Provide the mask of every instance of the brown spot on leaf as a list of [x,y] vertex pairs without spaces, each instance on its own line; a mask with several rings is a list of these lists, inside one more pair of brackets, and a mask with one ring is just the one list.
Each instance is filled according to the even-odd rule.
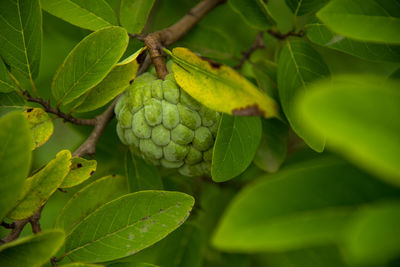
[[81,162],[80,164],[79,162],[77,165],[77,168],[81,168],[82,166]]
[[265,115],[264,111],[261,110],[257,104],[253,104],[255,105],[249,105],[245,107],[232,110],[232,115],[239,116],[263,116]]
[[32,109],[34,108],[31,108],[27,109],[27,111],[28,113],[34,110]]
[[139,64],[140,65],[144,62],[147,54],[146,50],[145,50],[141,52],[136,59],[136,60]]
[[206,57],[200,56],[200,58],[201,58],[209,63],[211,67],[215,69],[218,69],[223,65]]
[[94,171],[92,171],[91,170],[90,175],[93,175]]

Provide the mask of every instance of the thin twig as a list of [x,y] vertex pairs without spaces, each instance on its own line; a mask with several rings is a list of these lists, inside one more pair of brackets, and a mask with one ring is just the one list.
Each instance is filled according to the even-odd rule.
[[[168,73],[164,59],[163,47],[170,45],[177,41],[181,38],[191,29],[210,11],[218,5],[226,1],[224,0],[203,0],[194,7],[181,19],[177,22],[171,26],[162,30],[157,32],[151,33],[144,37],[144,41],[149,51],[150,56],[156,69],[158,77],[163,80]],[[138,39],[143,37],[135,36],[139,38]]]
[[13,229],[15,228],[15,224],[14,222],[10,223],[7,223],[3,221],[2,220],[0,225],[7,229]]
[[263,32],[259,32],[256,37],[255,40],[252,45],[247,51],[243,52],[242,53],[243,56],[242,57],[237,65],[232,68],[236,69],[240,69],[247,60],[249,60],[253,52],[254,53],[257,49],[261,49],[265,48],[265,45],[263,39]]
[[287,38],[292,36],[297,37],[301,37],[303,36],[303,32],[297,32],[291,31],[287,33],[283,34],[277,31],[271,29],[267,31],[268,33],[279,40],[283,40],[287,39]]
[[[51,107],[49,100],[46,101],[41,98],[35,98],[30,95],[28,91],[24,91],[23,95],[24,94],[29,102],[34,102],[40,104],[44,109],[47,113],[55,114],[57,116],[63,119],[74,124],[81,125],[90,125],[94,126],[95,124],[95,120],[93,119],[81,119],[75,118],[62,112],[57,108],[55,108]],[[29,108],[28,111],[29,113]]]
[[15,226],[12,230],[11,233],[2,239],[0,241],[0,245],[11,242],[12,241],[17,239],[27,223],[29,223],[29,218],[23,220],[17,221],[14,222]]

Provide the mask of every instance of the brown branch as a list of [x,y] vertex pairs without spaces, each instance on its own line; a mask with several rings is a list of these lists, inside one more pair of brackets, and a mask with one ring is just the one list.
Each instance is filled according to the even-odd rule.
[[283,34],[277,31],[271,29],[267,31],[267,32],[274,37],[279,40],[283,40],[287,39],[287,38],[292,36],[297,37],[301,37],[303,36],[303,32],[297,32],[291,31],[285,34]]
[[3,221],[2,220],[0,225],[7,229],[14,229],[15,227],[15,222],[9,223],[7,223]]
[[226,1],[224,0],[203,0],[194,7],[183,17],[177,22],[171,26],[162,30],[157,32],[151,33],[144,37],[135,35],[135,37],[139,39],[143,39],[149,51],[150,56],[156,69],[158,77],[163,80],[168,73],[164,59],[163,47],[170,45],[177,41],[181,38],[191,29],[210,11],[218,5]]
[[[37,103],[41,105],[47,113],[55,114],[57,116],[64,119],[64,121],[66,121],[79,125],[95,125],[95,121],[92,119],[81,119],[75,118],[62,112],[57,108],[55,108],[51,107],[49,100],[46,101],[41,98],[35,98],[30,95],[28,91],[24,91],[23,93],[26,97],[27,101]],[[29,108],[28,111],[29,113]]]
[[232,68],[236,69],[240,69],[247,60],[249,60],[253,52],[254,53],[257,49],[261,49],[265,48],[265,45],[263,39],[263,32],[259,32],[256,37],[254,42],[250,48],[247,51],[243,52],[242,53],[243,56],[242,57],[237,65]]
[[29,223],[29,219],[30,218],[18,221],[16,221],[14,222],[15,226],[12,230],[11,233],[4,238],[0,240],[0,245],[11,242],[12,241],[17,239],[27,223]]

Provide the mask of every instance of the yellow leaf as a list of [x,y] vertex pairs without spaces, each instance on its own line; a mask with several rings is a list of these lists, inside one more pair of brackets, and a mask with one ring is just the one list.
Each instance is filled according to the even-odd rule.
[[278,117],[279,109],[277,103],[271,98],[234,70],[226,65],[220,65],[200,57],[188,49],[179,47],[173,49],[172,53],[166,49],[166,52],[172,56],[173,62],[172,67],[176,81],[185,91],[202,104],[214,110],[234,115],[258,115],[266,117],[264,118]]
[[33,136],[33,140],[34,148],[37,148],[46,143],[52,134],[53,134],[54,128],[52,121],[48,114],[43,109],[39,108],[28,108],[24,113],[28,120],[29,126],[31,130]]

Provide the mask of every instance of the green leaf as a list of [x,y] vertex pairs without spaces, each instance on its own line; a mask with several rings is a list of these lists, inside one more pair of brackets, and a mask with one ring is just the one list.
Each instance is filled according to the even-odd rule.
[[31,157],[32,138],[29,129],[28,123],[22,112],[12,112],[0,118],[0,220],[4,217],[14,204],[23,188],[25,180],[29,172]]
[[386,80],[386,78],[372,77],[368,75],[351,75],[342,77],[338,77],[333,81],[322,81],[314,85],[307,94],[300,97],[296,109],[299,119],[316,133],[326,136],[328,146],[342,154],[358,165],[385,178],[389,181],[400,185],[400,144],[399,140],[400,126],[399,116],[400,112],[400,82],[396,80]]
[[14,91],[15,92],[5,93],[0,93],[0,117],[1,117],[11,112],[18,111],[22,112],[25,111],[25,101],[18,93]]
[[265,171],[270,172],[274,172],[278,171],[281,165],[285,159],[288,145],[288,126],[280,121],[272,119],[268,120],[264,119],[262,121],[262,135],[261,142],[258,148],[253,161],[256,166]]
[[317,11],[330,1],[328,0],[285,0],[285,1],[287,5],[296,16],[299,16],[310,13],[313,13]]
[[230,36],[218,29],[204,25],[198,25],[192,29],[182,40],[177,43],[177,46],[187,47],[188,48],[199,53],[204,56],[209,58],[221,60],[228,60],[234,58],[233,43]]
[[77,185],[80,184],[90,178],[93,173],[95,172],[97,165],[97,164],[96,160],[88,160],[81,158],[77,157],[73,157],[71,161],[70,171],[63,181],[59,188],[69,188]]
[[222,112],[235,115],[262,115],[267,118],[277,116],[279,108],[276,102],[266,94],[262,92],[246,79],[228,66],[209,61],[200,57],[186,48],[177,47],[173,49],[172,53],[166,49],[166,52],[172,56],[173,62],[172,67],[176,81],[185,91],[198,101],[211,109]]
[[36,77],[39,71],[39,66],[41,54],[42,38],[42,19],[41,10],[39,4],[39,0],[10,0],[8,1],[3,1],[0,11],[0,55],[8,65],[22,72],[27,77],[32,80]]
[[6,93],[14,91],[17,87],[14,80],[10,77],[10,74],[7,69],[3,61],[0,56],[0,92],[2,93]]
[[277,82],[277,71],[278,65],[274,62],[273,62],[266,60],[260,60],[252,64],[252,69],[259,88],[265,91],[267,94],[275,99],[278,99]]
[[323,151],[325,143],[325,138],[319,135],[316,135],[305,126],[302,121],[297,119],[294,104],[295,96],[301,92],[307,92],[310,83],[324,77],[329,76],[329,70],[322,57],[307,43],[300,41],[289,41],[280,54],[278,69],[278,83],[279,93],[283,110],[290,124],[295,132],[313,149],[319,152]]
[[112,267],[160,267],[158,266],[153,264],[138,262],[120,262],[122,263],[117,263],[109,265],[107,266]]
[[106,176],[88,185],[76,193],[74,195],[67,203],[59,214],[56,220],[55,227],[64,229],[68,234],[89,215],[102,205],[118,197],[128,193],[126,178],[122,176]]
[[75,262],[73,263],[63,265],[59,265],[57,266],[64,267],[104,267],[105,265],[94,264],[84,263]]
[[396,79],[400,79],[400,68],[397,69],[390,74],[389,78]]
[[71,153],[67,150],[63,150],[56,155],[56,158],[51,161],[42,169],[31,177],[25,180],[24,188],[17,201],[13,209],[8,213],[7,217],[16,220],[21,220],[27,218],[35,213],[49,198],[57,189],[62,182],[64,178],[68,173],[70,165]]
[[203,230],[199,226],[190,223],[186,223],[162,241],[165,243],[162,249],[157,256],[157,260],[156,263],[161,266],[170,267],[200,267],[202,262],[203,253],[206,243],[206,239]]
[[145,190],[159,190],[163,189],[163,184],[162,179],[156,168],[147,164],[142,158],[138,157],[134,157],[133,152],[127,151],[125,159],[125,174],[128,180],[129,185],[130,189],[130,192],[133,192]]
[[259,6],[261,1],[247,0],[229,0],[229,4],[232,9],[241,16],[242,19],[250,26],[255,28],[259,30],[266,30],[271,26],[273,22],[270,16],[270,14],[266,14],[265,11],[269,11],[266,5]]
[[320,45],[343,52],[368,60],[375,61],[400,62],[400,46],[391,45],[387,44],[381,44],[361,41],[348,38],[334,33],[325,25],[316,19],[314,21],[307,25],[307,37],[314,43]]
[[353,213],[360,205],[372,202],[383,198],[398,197],[400,194],[399,190],[361,172],[354,167],[344,162],[330,158],[309,161],[271,175],[265,176],[240,192],[231,203],[222,218],[213,238],[213,243],[217,248],[228,251],[252,252],[289,250],[312,246],[333,244],[341,241],[342,233]]
[[190,196],[179,192],[157,191],[142,191],[129,194],[119,198],[104,205],[98,209],[79,224],[67,238],[66,245],[66,250],[64,255],[75,261],[90,262],[96,262],[107,261],[124,257],[134,254],[143,249],[155,243],[163,238],[182,224],[187,218],[195,200]]
[[323,246],[321,247],[315,247],[296,250],[280,252],[276,253],[266,253],[262,255],[262,261],[266,266],[281,267],[308,267],[312,266],[335,267],[352,267],[345,263],[339,250],[334,246]]
[[400,44],[400,6],[397,0],[354,0],[350,1],[346,0],[334,0],[336,1],[331,1],[317,13],[318,18],[331,29],[335,32],[341,35],[352,38],[365,41],[393,44]]
[[221,182],[234,178],[244,171],[251,163],[256,152],[261,139],[261,133],[262,131],[260,118],[254,117],[246,117],[223,115],[220,124],[213,151],[211,174],[214,181]]
[[356,264],[365,266],[373,264],[382,265],[393,259],[397,258],[400,254],[400,241],[398,237],[400,234],[400,202],[389,202],[387,203],[381,203],[365,207],[358,212],[350,224],[346,236],[346,242],[343,250],[346,257],[349,261]]
[[44,10],[51,14],[79,27],[95,31],[105,27],[113,26],[118,24],[116,17],[113,10],[106,1],[102,0],[41,0],[41,5]]
[[80,103],[77,108],[74,108],[74,111],[79,112],[85,112],[94,110],[101,107],[105,105],[112,100],[126,89],[135,78],[140,65],[138,61],[138,58],[146,48],[142,48],[135,53],[121,62],[117,63],[113,68],[102,81],[83,96],[84,100],[82,102],[80,98],[77,99]]
[[39,267],[46,263],[60,248],[63,244],[65,236],[63,231],[59,230],[47,230],[37,234],[21,238],[6,244],[0,246],[0,266],[22,266]]
[[155,1],[153,0],[122,0],[120,8],[120,22],[123,27],[126,28],[129,33],[134,34],[139,34],[145,26],[151,10]]
[[33,148],[35,149],[41,146],[46,143],[53,133],[54,129],[54,124],[53,126],[52,120],[49,116],[47,112],[40,108],[28,108],[24,113],[28,121],[29,127],[33,137]]
[[95,86],[102,81],[112,68],[122,56],[128,44],[128,36],[125,30],[120,27],[109,27],[97,31],[89,35],[80,42],[70,53],[56,72],[52,85],[52,92],[58,103],[67,104],[85,93],[91,88]]

